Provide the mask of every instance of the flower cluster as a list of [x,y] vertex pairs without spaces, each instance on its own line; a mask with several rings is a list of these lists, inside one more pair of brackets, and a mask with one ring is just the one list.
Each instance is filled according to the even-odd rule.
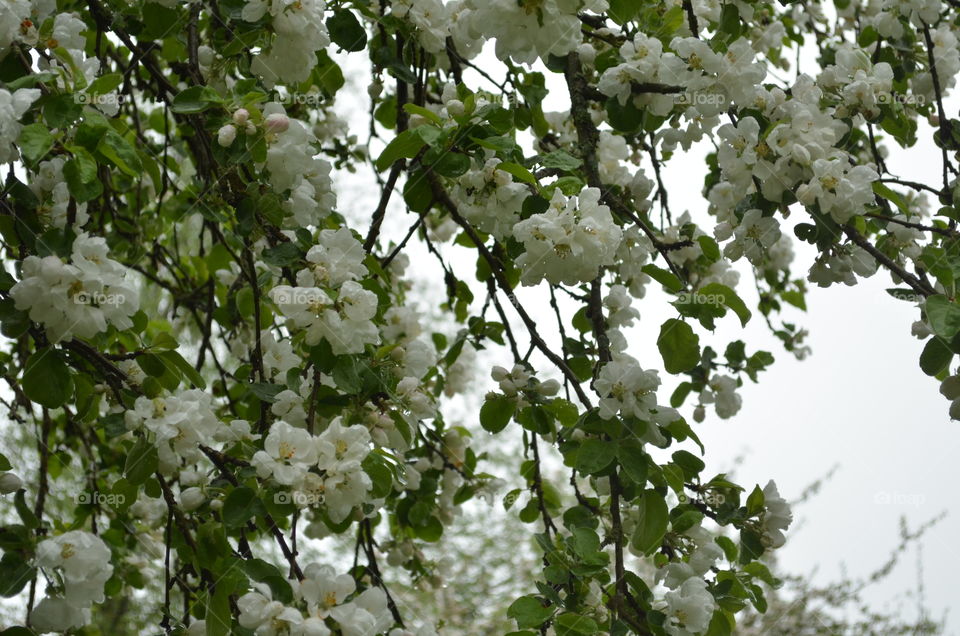
[[325,338],[336,354],[362,353],[365,345],[379,342],[378,329],[372,321],[377,312],[378,304],[377,296],[357,282],[368,272],[362,261],[365,251],[347,227],[336,230],[323,230],[316,245],[307,252],[306,259],[310,265],[296,274],[298,286],[280,285],[271,290],[271,297],[291,326],[304,329],[306,344],[315,345]]
[[546,212],[536,214],[516,224],[513,230],[513,237],[524,245],[525,251],[516,261],[522,270],[521,281],[524,285],[534,285],[545,279],[553,284],[574,284],[591,280],[596,277],[601,267],[611,265],[622,236],[621,228],[614,222],[608,207],[600,203],[600,190],[587,187],[579,196],[567,197],[557,189]]
[[316,226],[336,207],[336,198],[331,179],[331,163],[316,156],[314,145],[317,140],[306,123],[288,118],[282,106],[276,103],[270,103],[263,108],[264,124],[269,145],[266,162],[271,184],[278,193],[289,193],[289,197],[284,203],[284,208],[291,216],[292,227]]
[[458,203],[461,214],[475,226],[501,240],[511,235],[514,227],[519,221],[523,203],[530,193],[524,185],[514,181],[511,174],[496,167],[502,162],[494,158],[486,161],[482,168],[470,170],[459,178],[456,186],[451,189],[451,195]]
[[240,611],[239,622],[242,627],[259,636],[272,636],[278,634],[288,634],[292,636],[328,636],[333,633],[327,625],[327,620],[335,620],[343,636],[368,636],[382,633],[394,623],[389,609],[386,595],[380,588],[372,587],[356,595],[356,582],[348,575],[337,575],[331,566],[312,564],[304,568],[302,581],[291,580],[297,604],[305,607],[305,611],[291,605],[286,605],[274,599],[269,587],[262,584],[255,585],[255,589],[239,598],[237,604]]
[[294,502],[304,507],[324,504],[331,518],[339,522],[346,518],[355,506],[363,503],[371,486],[370,479],[360,466],[370,450],[370,436],[367,429],[360,425],[343,426],[339,419],[334,419],[319,436],[314,436],[304,429],[294,427],[282,421],[275,422],[264,440],[264,449],[256,452],[251,462],[262,479],[271,478],[278,484],[293,488]]
[[104,601],[104,586],[113,573],[110,548],[97,536],[81,530],[73,530],[51,538],[45,539],[38,544],[36,555],[37,565],[45,570],[55,583],[47,591],[47,596],[34,607],[31,613],[31,625],[40,633],[59,632],[81,627],[90,621],[90,605]]
[[255,56],[250,67],[251,72],[261,77],[265,85],[272,86],[278,82],[295,84],[306,80],[317,63],[316,53],[326,47],[330,41],[324,20],[325,0],[247,0],[240,15],[245,22],[259,22],[268,15],[275,35],[269,47]]
[[150,434],[158,450],[159,468],[165,474],[173,474],[183,462],[194,464],[202,458],[201,445],[211,445],[218,441],[227,441],[239,435],[244,436],[250,433],[249,423],[237,420],[234,425],[228,427],[219,420],[214,412],[211,395],[198,389],[184,390],[166,397],[149,398],[144,396],[138,397],[133,408],[125,412],[126,427],[132,431],[142,430]]
[[76,336],[89,338],[106,331],[109,324],[121,330],[134,326],[131,317],[139,308],[139,294],[125,266],[109,258],[107,245],[103,238],[89,236],[83,232],[73,242],[72,259],[67,263],[53,255],[43,257],[29,256],[23,261],[22,278],[9,292],[19,310],[28,311],[31,320],[43,324],[50,341],[56,342]]

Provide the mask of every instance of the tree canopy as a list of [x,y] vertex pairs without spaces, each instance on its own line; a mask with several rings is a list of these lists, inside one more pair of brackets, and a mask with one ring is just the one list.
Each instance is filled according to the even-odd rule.
[[[7,415],[0,490],[7,494],[0,530],[0,593],[24,600],[2,633],[360,636],[462,633],[471,619],[425,613],[395,590],[440,586],[450,558],[465,560],[482,588],[485,564],[516,568],[525,587],[489,601],[513,634],[721,636],[755,628],[780,582],[769,566],[789,533],[793,512],[774,481],[757,485],[707,471],[697,426],[707,418],[736,416],[744,382],[758,382],[776,355],[807,355],[799,320],[809,286],[853,285],[871,275],[890,278],[889,294],[918,308],[912,333],[926,342],[919,362],[960,420],[960,377],[951,365],[960,345],[958,218],[960,123],[945,106],[960,68],[955,0],[670,0],[6,0],[0,7],[0,163],[7,164],[0,194],[0,399]],[[932,140],[942,169],[921,184],[888,171],[889,155]],[[717,325],[763,321],[780,342],[775,353],[716,336]],[[660,172],[683,161],[700,206],[678,214]],[[527,538],[501,530],[486,501],[526,523]],[[466,510],[478,532],[473,544],[458,543],[456,524]],[[358,206],[346,183],[372,194],[376,207]],[[795,258],[798,241],[816,250],[812,263]],[[659,326],[637,321],[667,308],[671,316]],[[351,129],[346,117],[366,112],[364,129]],[[661,354],[639,360],[638,339]],[[689,161],[694,147],[708,147],[705,163]]]

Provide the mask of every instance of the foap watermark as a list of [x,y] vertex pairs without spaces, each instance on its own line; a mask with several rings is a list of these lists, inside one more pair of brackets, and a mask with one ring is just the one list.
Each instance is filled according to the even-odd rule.
[[296,91],[279,95],[276,101],[286,106],[300,105],[309,106],[317,106],[321,105],[328,100],[320,90],[314,91],[301,92]]
[[695,106],[723,106],[727,104],[729,100],[724,93],[710,92],[686,91],[673,95],[674,103],[678,105]]
[[927,99],[924,95],[911,93],[907,94],[890,92],[892,93],[880,93],[876,95],[876,102],[879,104],[896,104],[916,106],[923,106],[927,103]]
[[89,505],[102,506],[106,505],[114,507],[122,506],[126,501],[126,495],[119,493],[114,493],[92,492],[84,491],[76,495],[75,502],[80,505]]
[[101,106],[120,106],[126,101],[127,97],[121,93],[112,92],[103,94],[75,93],[73,96],[75,102],[82,105]]
[[917,304],[924,302],[927,297],[907,290],[896,289],[892,290],[888,290],[888,292],[894,299]]
[[320,292],[306,288],[284,288],[280,289],[275,289],[272,295],[274,302],[281,305],[311,305],[315,303],[323,304],[327,302],[328,298]]
[[73,295],[73,300],[75,304],[95,306],[119,306],[126,303],[126,296],[122,293],[108,293],[96,291],[90,291],[82,290]]
[[695,291],[677,293],[677,300],[682,304],[709,305],[724,305],[726,301],[724,294],[705,294]]
[[321,494],[301,491],[292,491],[290,492],[280,491],[274,494],[274,503],[281,505],[293,504],[299,507],[308,507],[323,504],[323,497]]
[[925,504],[926,499],[925,495],[917,493],[908,493],[880,491],[874,494],[874,503],[878,505],[890,505],[920,507]]
[[722,505],[726,499],[722,493],[709,491],[701,494],[696,499],[692,499],[685,494],[678,494],[678,502],[682,504],[694,501],[716,507]]

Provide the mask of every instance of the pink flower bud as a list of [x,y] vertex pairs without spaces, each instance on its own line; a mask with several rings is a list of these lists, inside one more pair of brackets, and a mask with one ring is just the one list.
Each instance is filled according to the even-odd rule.
[[290,122],[288,117],[284,114],[280,113],[274,113],[267,117],[264,124],[267,131],[275,133],[281,133],[288,130]]

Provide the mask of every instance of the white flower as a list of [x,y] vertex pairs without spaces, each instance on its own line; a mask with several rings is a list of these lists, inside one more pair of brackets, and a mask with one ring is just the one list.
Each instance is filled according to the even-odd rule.
[[255,452],[251,462],[261,478],[271,477],[279,483],[285,485],[292,485],[302,479],[308,468],[316,464],[317,458],[316,440],[306,430],[295,428],[281,420],[273,424],[264,442],[264,450]]
[[355,590],[356,585],[352,576],[345,574],[337,575],[332,567],[315,563],[309,565],[303,570],[304,578],[299,584],[298,591],[299,596],[306,602],[310,613],[325,619],[332,608],[343,603]]
[[379,588],[374,587],[366,590],[349,603],[333,608],[330,613],[340,626],[343,632],[343,636],[375,636],[384,631],[393,624],[393,619],[388,607],[386,594]]
[[690,577],[685,580],[677,590],[666,593],[664,599],[666,606],[663,610],[667,615],[665,626],[667,632],[672,636],[687,636],[704,632],[708,627],[713,614],[716,608],[716,602],[707,588],[707,583],[700,577]]
[[325,229],[320,233],[318,244],[310,248],[305,259],[314,265],[298,273],[297,281],[300,286],[308,287],[324,285],[337,288],[346,282],[359,280],[367,274],[367,269],[363,262],[365,252],[362,245],[346,226],[336,230]]
[[89,610],[77,607],[60,597],[46,596],[33,609],[30,614],[30,622],[32,629],[39,633],[64,632],[72,628],[78,628],[90,622],[90,614]]
[[324,502],[331,520],[338,523],[346,519],[355,507],[367,501],[367,495],[372,487],[371,479],[361,468],[360,461],[342,461],[337,466],[337,472],[328,472],[324,480]]
[[153,440],[158,449],[161,473],[170,474],[177,469],[182,459],[193,464],[203,456],[199,448],[200,444],[211,444],[225,427],[218,419],[212,409],[211,395],[198,389],[191,389],[166,397],[149,398],[142,396],[135,401],[134,408],[125,412],[125,420],[128,429],[133,430],[142,428],[153,434]]
[[512,175],[506,171],[497,169],[501,161],[495,158],[490,158],[481,169],[472,169],[460,177],[457,183],[451,190],[451,198],[458,203],[458,208],[465,218],[481,230],[489,233],[502,240],[511,234],[514,225],[518,222],[524,200],[531,194],[525,185],[514,181]]
[[[781,236],[778,220],[772,217],[764,217],[760,209],[751,209],[744,213],[743,218],[733,231],[733,240],[724,247],[724,254],[734,262],[744,256],[753,264],[760,265],[764,260],[768,250]],[[717,229],[717,239],[723,240],[729,237],[729,232],[725,227],[725,223],[721,223]]]
[[599,203],[600,191],[595,188],[587,188],[577,197],[567,198],[557,189],[548,210],[518,223],[513,228],[514,237],[524,244],[525,251],[516,261],[522,270],[521,281],[524,285],[533,285],[545,279],[552,283],[574,284],[591,280],[597,276],[601,267],[611,265],[622,235],[620,227],[614,223],[608,207]]
[[807,207],[818,202],[821,212],[831,215],[837,223],[846,223],[854,216],[863,212],[863,208],[874,200],[872,184],[879,176],[870,166],[851,166],[846,158],[835,157],[830,159],[816,159],[812,165],[814,176],[808,183],[802,184],[797,188],[796,194],[799,201]]
[[90,338],[106,330],[108,323],[122,330],[134,326],[131,317],[139,308],[139,295],[127,276],[128,271],[125,266],[109,258],[106,243],[103,238],[87,236],[84,232],[75,239],[73,246],[72,262],[68,265],[55,256],[29,256],[24,260],[22,280],[9,290],[18,309],[27,310],[31,319],[44,325],[51,342],[57,342],[75,336]]
[[279,81],[290,84],[295,84],[306,80],[317,63],[316,52],[328,46],[330,42],[324,20],[325,1],[321,0],[248,0],[241,13],[243,21],[257,22],[268,14],[272,17],[272,28],[275,36],[269,48],[256,54],[250,66],[251,72],[262,77],[265,84],[270,88]]
[[580,3],[572,3],[561,0],[543,0],[528,6],[512,0],[470,0],[469,5],[473,7],[468,33],[476,38],[481,36],[496,40],[496,56],[502,60],[509,58],[522,63],[532,63],[539,57],[546,59],[549,55],[564,56],[578,47],[582,40],[580,23],[577,14]]
[[304,400],[300,395],[290,389],[286,389],[275,395],[274,402],[271,406],[271,413],[280,419],[296,427],[302,428],[306,427],[307,421],[307,413],[304,407]]
[[619,412],[626,416],[631,416],[643,420],[649,420],[653,411],[657,410],[656,391],[661,382],[656,370],[644,371],[635,360],[626,355],[620,354],[602,367],[595,383],[595,389],[602,396],[599,402],[599,413],[602,418],[611,419]]
[[92,603],[99,603],[104,601],[104,585],[113,573],[110,548],[98,537],[85,531],[75,530],[41,541],[37,547],[37,564],[43,568],[57,571],[61,574],[64,585],[64,598],[70,604],[78,608],[88,607]]
[[714,374],[710,379],[708,386],[701,394],[701,403],[706,404],[715,404],[716,412],[720,418],[727,419],[733,416],[741,409],[741,398],[736,392],[738,384],[735,378],[721,374]]
[[780,548],[785,542],[784,531],[791,525],[793,518],[790,506],[780,495],[774,481],[770,480],[763,490],[765,511],[762,516],[764,543],[773,548]]
[[302,363],[301,359],[294,352],[289,340],[278,341],[271,331],[263,330],[261,334],[261,343],[264,371],[272,377],[285,378],[289,370],[299,367]]
[[340,418],[336,418],[329,425],[316,439],[317,449],[317,463],[321,469],[332,473],[341,471],[344,465],[351,462],[358,463],[364,459],[369,452],[370,437],[369,432],[363,425],[342,426]]
[[318,157],[315,147],[317,140],[306,124],[288,118],[281,104],[269,103],[262,109],[269,126],[267,138],[269,144],[266,163],[272,187],[280,194],[290,191],[290,195],[284,203],[284,209],[292,215],[288,222],[290,227],[316,226],[336,207],[336,197],[330,175],[332,167],[330,163]]
[[237,606],[240,610],[238,621],[242,627],[253,630],[257,636],[284,636],[291,634],[293,630],[303,622],[303,616],[297,609],[284,606],[281,602],[272,600],[267,586],[258,586],[256,591],[249,592],[237,599]]
[[17,153],[13,145],[20,133],[21,127],[19,121],[29,108],[32,103],[40,97],[41,93],[40,89],[33,89],[21,88],[12,93],[4,89],[0,89],[0,163],[6,163],[17,158]]

